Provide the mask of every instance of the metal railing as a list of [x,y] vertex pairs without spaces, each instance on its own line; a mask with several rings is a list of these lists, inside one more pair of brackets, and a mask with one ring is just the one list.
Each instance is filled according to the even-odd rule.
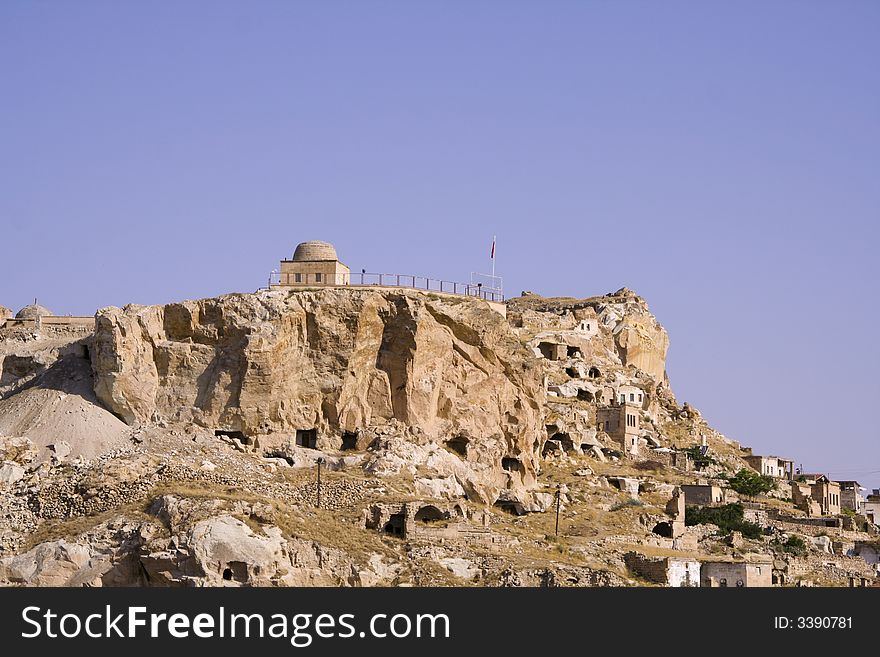
[[[344,285],[370,287],[395,287],[460,295],[480,298],[487,301],[504,302],[504,296],[501,290],[489,288],[479,284],[465,283],[432,278],[408,274],[397,274],[360,272],[347,275],[337,273],[333,282],[326,280],[318,282],[285,283],[291,287],[301,287]],[[281,278],[278,272],[273,271],[269,277],[269,286],[281,285]]]

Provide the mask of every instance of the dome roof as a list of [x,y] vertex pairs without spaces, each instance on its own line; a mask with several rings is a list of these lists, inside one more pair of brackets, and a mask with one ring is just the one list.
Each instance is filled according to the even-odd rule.
[[329,242],[317,241],[307,241],[299,244],[296,248],[293,257],[293,261],[327,261],[338,260],[335,248]]
[[38,304],[31,304],[19,310],[15,317],[18,319],[35,319],[44,316],[51,316],[53,313],[47,308]]

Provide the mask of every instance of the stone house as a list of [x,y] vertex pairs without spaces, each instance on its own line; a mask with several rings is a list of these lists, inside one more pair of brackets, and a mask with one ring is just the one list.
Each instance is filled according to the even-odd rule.
[[688,506],[702,506],[731,503],[738,499],[733,491],[717,485],[703,484],[694,484],[690,485],[682,485],[681,489],[684,494],[685,504]]
[[872,494],[868,495],[865,501],[864,509],[864,513],[867,517],[869,521],[876,525],[880,525],[880,489],[873,489]]
[[640,417],[641,406],[633,405],[628,403],[616,404],[606,408],[598,408],[597,413],[597,431],[603,431],[622,446],[625,453],[632,456],[639,455]]
[[839,481],[840,489],[840,505],[842,509],[849,510],[861,515],[865,513],[865,499],[861,491],[865,489],[856,481]]
[[599,333],[599,325],[598,318],[594,317],[590,317],[579,320],[575,329],[576,330],[589,336],[593,336]]
[[761,474],[773,477],[779,479],[789,480],[793,479],[793,460],[775,456],[750,455],[744,456],[744,459],[752,468]]
[[646,396],[643,390],[635,386],[627,385],[621,385],[617,391],[616,398],[619,404],[628,404],[643,408],[645,407]]
[[757,558],[747,561],[740,561],[719,559],[715,560],[704,560],[701,564],[701,586],[717,588],[734,587],[769,587],[773,585],[773,560],[770,556]]
[[652,557],[636,552],[628,552],[624,557],[624,561],[630,571],[653,583],[671,587],[699,587],[701,579],[701,564],[699,560],[685,557]]
[[336,251],[332,244],[321,241],[308,241],[298,244],[291,260],[282,260],[280,265],[278,282],[273,287],[321,286],[350,285],[350,268],[339,261]]
[[801,474],[791,483],[792,499],[795,505],[810,515],[838,515],[841,511],[841,491],[840,484],[831,480],[823,474]]

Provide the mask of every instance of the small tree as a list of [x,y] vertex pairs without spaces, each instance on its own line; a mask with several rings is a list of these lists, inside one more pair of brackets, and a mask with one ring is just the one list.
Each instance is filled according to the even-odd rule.
[[745,468],[738,471],[734,476],[728,479],[728,485],[735,491],[740,494],[748,496],[755,496],[764,494],[776,488],[776,481],[770,476],[760,474]]

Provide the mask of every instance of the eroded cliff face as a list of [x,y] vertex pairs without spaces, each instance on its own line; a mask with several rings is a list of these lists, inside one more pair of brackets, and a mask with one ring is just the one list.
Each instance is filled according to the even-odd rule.
[[265,448],[290,440],[297,430],[315,430],[318,449],[339,449],[344,433],[367,436],[378,427],[390,427],[418,444],[464,438],[467,448],[462,456],[491,489],[530,487],[535,478],[538,439],[542,428],[544,390],[537,360],[514,336],[505,320],[478,300],[409,292],[334,288],[314,291],[267,291],[149,307],[106,308],[98,312],[92,357],[96,392],[103,405],[132,425],[156,421],[189,423],[215,430],[239,431]]
[[[535,343],[547,338],[576,347],[587,361],[594,361],[599,365],[606,363],[613,366],[631,367],[650,376],[655,382],[668,384],[665,371],[669,340],[667,332],[651,312],[645,300],[627,288],[606,295],[581,299],[558,297],[546,298],[530,293],[508,301],[508,316],[513,325],[535,334]],[[591,322],[595,330],[576,333],[571,331],[582,321]]]
[[625,365],[630,365],[652,377],[657,382],[666,382],[666,358],[669,346],[669,338],[666,331],[649,310],[645,301],[624,288],[603,303],[598,303],[596,309],[603,324],[611,330],[621,362]]

